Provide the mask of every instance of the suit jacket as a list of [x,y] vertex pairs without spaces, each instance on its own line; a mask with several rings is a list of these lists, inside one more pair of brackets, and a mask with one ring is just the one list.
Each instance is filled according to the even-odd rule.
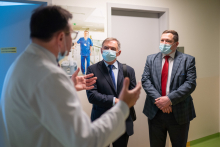
[[[118,68],[119,68],[118,72],[117,87],[117,92],[115,89],[111,78],[108,70],[103,60],[101,61],[88,67],[87,74],[93,73],[96,78],[97,76],[97,80],[92,90],[87,90],[87,95],[89,102],[94,105],[93,106],[91,114],[91,120],[93,121],[98,118],[113,106],[113,99],[115,96],[117,99],[123,86],[124,75],[123,74],[123,67],[121,63],[117,61],[115,62],[118,62]],[[136,85],[136,81],[134,69],[129,66],[127,66],[127,72],[128,76],[130,79],[130,84],[129,89],[133,89]],[[129,116],[126,121],[126,131],[129,136],[133,134],[133,122],[130,115]]]
[[[169,88],[170,93],[167,95],[170,99],[172,103],[172,107],[173,113],[178,124],[183,124],[188,122],[195,118],[196,116],[194,108],[193,101],[191,94],[196,88],[196,75],[195,58],[189,55],[176,51],[171,75],[170,87]],[[149,119],[153,119],[157,112],[158,108],[154,103],[156,98],[161,97],[161,82],[162,60],[162,53],[160,53],[149,55],[147,59],[144,71],[142,77],[142,85],[147,95],[143,112]]]

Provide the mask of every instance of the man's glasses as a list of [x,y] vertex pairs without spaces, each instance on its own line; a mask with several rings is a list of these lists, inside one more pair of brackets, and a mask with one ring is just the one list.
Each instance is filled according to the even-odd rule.
[[73,41],[74,40],[77,38],[78,32],[74,31],[70,31],[72,32],[65,32],[66,36],[67,35],[70,33],[71,33],[71,37]]
[[106,50],[110,49],[114,51],[116,51],[116,48],[114,47],[105,46],[102,48]]
[[72,39],[75,40],[77,38],[78,32],[74,31],[72,31],[71,34]]

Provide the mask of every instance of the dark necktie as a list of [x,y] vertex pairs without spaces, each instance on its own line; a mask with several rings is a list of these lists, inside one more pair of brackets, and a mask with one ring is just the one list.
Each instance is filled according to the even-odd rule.
[[170,56],[165,56],[164,59],[165,57],[165,62],[163,66],[161,77],[161,84],[162,92],[162,96],[166,96],[166,88],[168,76],[169,63],[168,60]]
[[116,91],[116,86],[114,72],[113,74],[112,68],[115,66],[113,65],[108,65],[109,69],[109,71],[112,81],[114,85]]

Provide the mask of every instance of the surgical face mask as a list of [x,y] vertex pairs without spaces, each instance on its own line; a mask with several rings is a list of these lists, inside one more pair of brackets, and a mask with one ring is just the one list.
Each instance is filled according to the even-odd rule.
[[108,62],[110,62],[114,60],[115,60],[116,56],[116,51],[110,50],[103,50],[103,51],[102,55],[104,60]]
[[166,55],[172,52],[172,50],[170,48],[173,46],[169,44],[165,44],[161,43],[160,44],[159,48],[162,53]]
[[57,60],[58,58],[58,62],[61,60],[67,55],[68,51],[66,49],[64,53],[59,52],[58,55]]
[[57,58],[58,62],[64,58],[67,54],[68,52],[66,48],[66,47],[65,34],[64,36],[64,40],[65,52],[63,54],[61,51],[59,46],[58,45],[59,51]]

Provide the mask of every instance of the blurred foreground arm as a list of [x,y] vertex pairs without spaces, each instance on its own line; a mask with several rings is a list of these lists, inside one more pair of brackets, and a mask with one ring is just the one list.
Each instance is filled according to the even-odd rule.
[[[137,85],[133,90],[128,90],[129,83],[129,79],[125,77],[123,88],[121,92],[119,97],[120,101],[112,108],[105,113],[99,118],[92,123],[88,116],[83,110],[76,92],[75,88],[73,88],[73,84],[69,78],[64,75],[56,73],[45,78],[48,80],[42,79],[39,86],[42,88],[36,89],[36,94],[37,92],[35,107],[32,108],[34,112],[41,123],[62,145],[68,147],[72,146],[79,147],[102,147],[106,146],[115,140],[125,132],[125,121],[129,114],[129,107],[133,106],[136,102],[139,96],[141,87],[140,82]],[[51,86],[53,86],[52,90],[44,90]]]

